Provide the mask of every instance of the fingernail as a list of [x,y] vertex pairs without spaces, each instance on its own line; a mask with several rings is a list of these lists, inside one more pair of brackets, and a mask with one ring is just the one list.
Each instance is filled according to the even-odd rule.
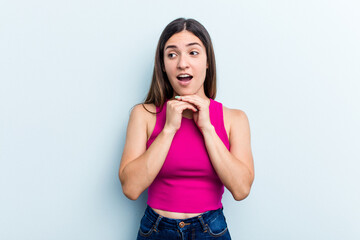
[[175,99],[180,99],[182,97],[180,96],[175,96]]

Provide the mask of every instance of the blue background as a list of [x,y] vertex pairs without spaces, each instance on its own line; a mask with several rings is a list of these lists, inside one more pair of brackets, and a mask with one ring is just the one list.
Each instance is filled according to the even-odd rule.
[[218,94],[216,100],[231,108],[243,109],[249,117],[256,176],[250,197],[237,203],[226,190],[223,198],[224,210],[233,239],[276,240],[360,239],[359,143],[360,101],[360,30],[360,2],[353,0],[315,0],[289,1],[283,0],[221,1],[88,1],[2,0],[0,6],[0,238],[8,240],[29,239],[33,240],[94,239],[134,239],[146,204],[146,192],[136,201],[130,201],[122,194],[118,171],[131,107],[145,99],[150,84],[155,48],[161,32],[168,22],[178,17],[192,17],[204,24],[213,39],[218,69]]

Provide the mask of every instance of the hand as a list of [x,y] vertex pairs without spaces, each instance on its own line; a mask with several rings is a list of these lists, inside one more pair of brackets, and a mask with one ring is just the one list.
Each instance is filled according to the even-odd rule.
[[202,131],[209,128],[213,127],[210,120],[209,109],[210,103],[210,99],[206,99],[202,98],[197,95],[187,95],[185,96],[180,96],[179,100],[183,102],[189,103],[196,107],[198,111],[193,113],[193,117],[195,122],[200,130]]
[[180,127],[181,126],[182,114],[185,109],[189,109],[193,111],[194,113],[198,111],[193,105],[187,102],[184,102],[176,100],[169,100],[167,101],[166,112],[166,122],[164,128],[173,132],[176,132]]

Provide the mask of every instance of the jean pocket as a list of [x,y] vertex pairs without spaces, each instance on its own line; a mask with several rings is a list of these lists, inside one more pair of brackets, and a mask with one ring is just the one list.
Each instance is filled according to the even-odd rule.
[[145,214],[142,218],[140,223],[139,234],[144,237],[149,237],[152,233],[154,230],[154,223],[147,218]]
[[211,236],[215,237],[219,237],[224,235],[228,230],[227,224],[224,216],[223,213],[221,213],[214,219],[207,223],[206,222],[207,229],[208,227],[208,232]]

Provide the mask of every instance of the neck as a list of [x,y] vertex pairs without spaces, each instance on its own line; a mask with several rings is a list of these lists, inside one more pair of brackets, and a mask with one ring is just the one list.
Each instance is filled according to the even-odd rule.
[[174,91],[173,97],[170,99],[175,99],[175,96],[183,96],[192,95],[196,95],[204,99],[209,100],[209,98],[204,94],[206,93],[200,93],[188,94],[184,94],[182,95],[175,92]]

